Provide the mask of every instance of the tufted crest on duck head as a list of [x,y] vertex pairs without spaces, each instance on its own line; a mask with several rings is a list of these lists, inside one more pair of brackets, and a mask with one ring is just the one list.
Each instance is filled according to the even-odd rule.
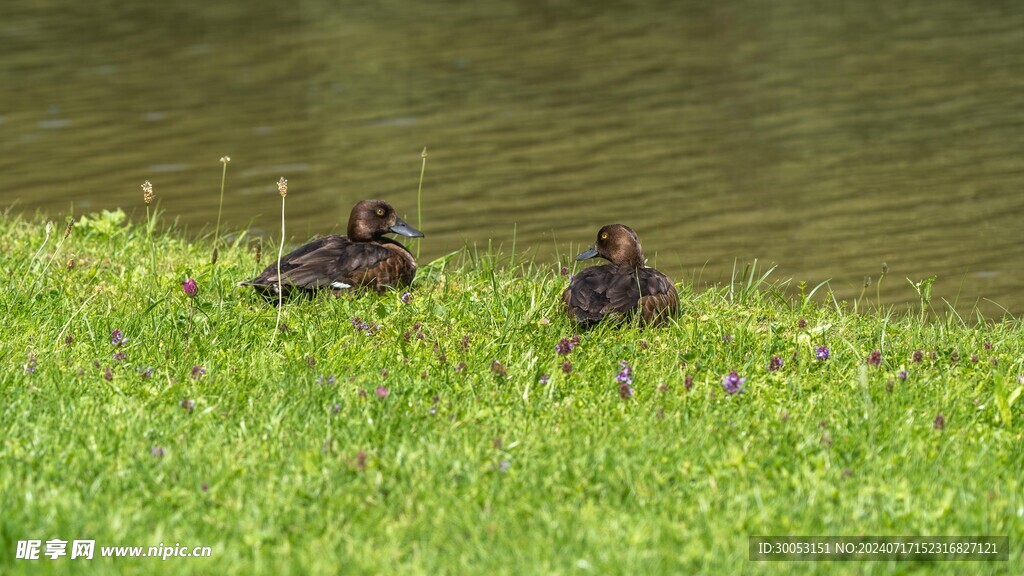
[[622,267],[643,268],[645,264],[642,248],[637,235],[630,227],[619,224],[611,224],[601,228],[597,235],[595,245],[589,250],[579,255],[576,259],[585,259],[599,256],[609,261],[614,265]]
[[422,233],[405,223],[397,214],[390,204],[381,200],[363,200],[356,204],[351,211],[346,235],[353,241],[362,242],[370,241],[389,233],[395,233],[410,237],[423,237]]

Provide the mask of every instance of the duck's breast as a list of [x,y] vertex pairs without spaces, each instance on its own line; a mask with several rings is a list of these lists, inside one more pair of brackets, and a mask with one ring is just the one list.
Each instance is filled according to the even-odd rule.
[[362,285],[371,287],[378,291],[382,291],[386,288],[408,285],[414,279],[417,267],[414,258],[404,246],[397,242],[388,239],[384,239],[378,242],[354,243],[346,255],[352,267],[346,271],[346,276],[356,285]]

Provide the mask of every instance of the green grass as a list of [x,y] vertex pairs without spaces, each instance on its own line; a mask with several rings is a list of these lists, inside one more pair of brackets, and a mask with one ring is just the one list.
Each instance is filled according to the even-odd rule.
[[[682,313],[676,324],[656,329],[603,326],[582,334],[578,347],[563,358],[555,344],[577,332],[558,307],[565,282],[558,262],[512,263],[499,255],[466,250],[422,267],[408,304],[396,293],[286,302],[281,322],[288,328],[274,337],[276,308],[235,285],[269,264],[276,243],[266,241],[259,264],[245,234],[221,245],[216,269],[210,263],[212,238],[190,241],[175,230],[154,233],[155,271],[146,227],[94,219],[75,229],[54,259],[55,236],[45,246],[43,221],[0,217],[0,265],[7,273],[0,299],[3,315],[0,431],[0,573],[303,574],[311,573],[520,574],[848,573],[852,574],[1001,573],[1020,569],[1024,517],[1021,401],[1016,403],[1024,349],[1021,325],[1015,321],[990,322],[873,310],[856,314],[820,290],[812,302],[786,299],[763,272],[738,273],[733,285],[698,290],[681,282]],[[757,563],[747,560],[747,535],[1009,535],[1012,549],[1010,563]],[[92,538],[100,546],[211,545],[211,558],[13,560],[17,540]],[[615,378],[624,359],[632,366],[634,396],[624,401]],[[729,396],[720,382],[733,369],[746,379],[745,393]],[[190,300],[180,288],[189,276],[198,280],[199,295]],[[831,359],[816,361],[814,347],[829,346]],[[776,373],[766,368],[773,354],[785,361]],[[865,360],[877,348],[883,360],[876,368]],[[115,328],[127,339],[120,347],[110,341]],[[349,321],[355,317],[375,328],[368,333]]]

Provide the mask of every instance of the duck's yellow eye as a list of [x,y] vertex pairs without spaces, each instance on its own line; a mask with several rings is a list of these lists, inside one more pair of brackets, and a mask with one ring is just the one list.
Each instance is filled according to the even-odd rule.
[[606,233],[602,233],[600,236],[600,237],[602,240],[606,240],[608,238],[608,234]]
[[385,211],[383,208],[379,208],[375,211],[378,216],[382,217],[385,215]]

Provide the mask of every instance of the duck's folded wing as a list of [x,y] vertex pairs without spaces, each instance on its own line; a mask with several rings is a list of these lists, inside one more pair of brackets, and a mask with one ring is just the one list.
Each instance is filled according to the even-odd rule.
[[[346,237],[333,235],[318,239],[299,248],[282,258],[280,272],[284,283],[308,289],[329,287],[338,283],[351,284],[360,282],[365,270],[374,268],[391,256],[393,252],[382,246],[373,243],[353,242]],[[276,263],[269,266],[253,283],[269,285],[278,283]]]
[[596,322],[608,314],[625,314],[635,307],[640,296],[640,289],[635,275],[617,273],[613,267],[605,265],[586,268],[574,277],[572,282],[563,295],[563,300],[568,310],[579,322],[588,323]]

